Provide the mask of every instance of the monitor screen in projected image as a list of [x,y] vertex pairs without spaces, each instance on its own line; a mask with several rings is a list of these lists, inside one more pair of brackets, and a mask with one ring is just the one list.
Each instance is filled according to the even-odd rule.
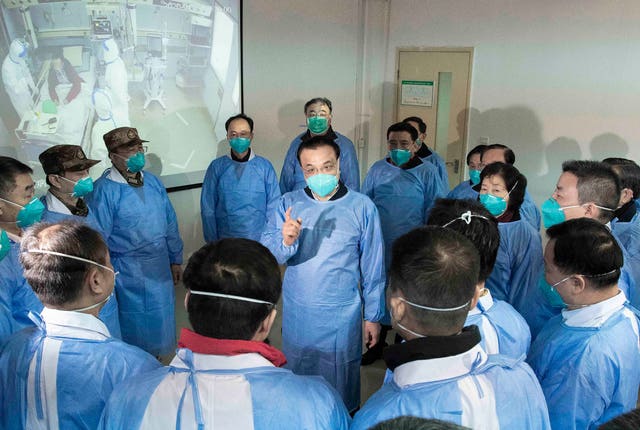
[[34,169],[38,194],[43,193],[46,187],[38,157],[41,152],[57,144],[81,145],[87,157],[103,161],[91,169],[91,176],[97,178],[111,165],[102,136],[113,128],[125,126],[136,127],[142,139],[149,140],[145,170],[157,175],[169,189],[199,185],[211,160],[227,149],[224,125],[227,118],[242,111],[240,0],[181,0],[38,2],[24,9],[12,0],[1,0],[0,51],[3,57],[1,96],[4,103],[0,104],[0,154],[17,158]]

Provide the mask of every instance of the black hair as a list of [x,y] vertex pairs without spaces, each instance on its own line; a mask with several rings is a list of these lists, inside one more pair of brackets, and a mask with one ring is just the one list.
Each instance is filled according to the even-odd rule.
[[574,174],[577,178],[577,186],[579,203],[584,204],[592,202],[599,206],[611,209],[607,210],[600,209],[598,221],[606,223],[614,217],[614,211],[618,206],[620,199],[621,190],[620,181],[615,173],[610,166],[602,162],[586,160],[571,160],[563,162],[562,167],[563,172]]
[[509,192],[508,210],[510,210],[514,212],[519,210],[523,202],[527,184],[527,180],[525,176],[519,172],[519,170],[512,165],[499,162],[495,162],[485,166],[480,175],[481,183],[485,178],[498,175],[504,180],[506,187]]
[[51,60],[58,59],[64,60],[65,59],[64,54],[63,47],[55,47],[51,49]]
[[[490,275],[494,267],[500,242],[500,235],[497,221],[479,201],[468,199],[463,200],[451,199],[437,199],[430,212],[427,225],[442,226],[449,223],[446,228],[456,231],[464,236],[472,242],[478,251],[480,260],[479,281],[485,281]],[[474,215],[483,216],[485,219],[474,216],[470,218],[468,223],[459,217],[469,211]]]
[[391,132],[408,132],[411,136],[412,141],[416,141],[419,135],[417,130],[407,122],[400,122],[391,125],[387,130],[387,140]]
[[[275,304],[280,298],[282,287],[279,267],[275,258],[266,247],[252,240],[237,238],[228,238],[206,244],[191,256],[184,272],[183,283],[188,290],[210,292],[233,295],[265,301]],[[273,309],[272,305],[223,298],[191,294],[188,301],[187,309],[190,322],[195,332],[204,336],[222,339],[251,340],[260,325]]]
[[505,163],[511,165],[515,164],[515,153],[508,146],[501,144],[491,144],[486,147],[483,153],[489,150],[494,149],[499,149],[503,150],[504,160],[505,158]]
[[308,107],[313,104],[320,103],[325,105],[329,108],[330,114],[332,111],[332,103],[328,98],[322,97],[315,97],[306,102],[304,106],[304,111],[305,115],[306,115]]
[[417,130],[421,133],[426,133],[427,129],[427,125],[426,124],[420,117],[414,116],[410,116],[401,121],[405,123],[414,122],[418,124],[418,126],[419,130]]
[[578,218],[569,220],[551,227],[545,231],[550,240],[555,240],[554,249],[554,263],[563,273],[584,275],[595,289],[610,287],[618,281],[623,263],[623,256],[622,251],[616,240],[605,225],[595,220],[588,218]]
[[636,409],[616,417],[611,420],[606,422],[598,427],[598,430],[636,430],[640,428],[640,409],[636,408]]
[[479,154],[481,157],[487,148],[487,145],[481,144],[475,147],[470,151],[468,153],[466,157],[466,161],[467,167],[470,163],[472,155]]
[[253,132],[254,123],[253,119],[243,113],[240,113],[229,118],[225,123],[225,130],[228,131],[229,126],[231,122],[237,119],[241,119],[245,120],[248,124],[250,128],[250,131]]
[[[472,243],[462,235],[452,230],[433,226],[425,226],[413,230],[397,239],[392,246],[392,262],[389,271],[389,294],[400,291],[405,299],[419,305],[441,308],[457,307],[471,301],[475,293],[480,264],[478,252]],[[462,329],[470,307],[470,303],[460,310],[443,312],[426,310],[407,306],[413,321],[419,326],[419,330],[434,332],[445,332]]]
[[42,303],[46,305],[59,306],[73,302],[80,297],[89,269],[98,267],[92,264],[61,256],[28,252],[32,250],[43,250],[61,253],[86,259],[104,265],[106,264],[108,249],[101,235],[83,223],[75,221],[66,220],[57,224],[47,223],[39,223],[27,230],[21,241],[21,248],[20,260],[24,269],[24,276]]
[[299,163],[300,163],[300,156],[303,150],[308,149],[317,149],[323,146],[329,146],[334,150],[337,160],[340,156],[340,148],[337,143],[332,140],[324,135],[316,135],[306,140],[301,142],[298,148],[296,156]]
[[437,419],[429,419],[411,416],[401,416],[395,418],[383,421],[370,428],[369,430],[465,430],[470,428]]
[[13,191],[16,186],[16,177],[21,174],[32,174],[33,170],[25,164],[13,158],[4,156],[0,156],[0,196],[5,196]]
[[635,199],[640,198],[640,167],[632,160],[621,158],[608,158],[603,160],[603,163],[610,166],[619,179],[621,188],[629,188],[633,193],[633,198]]

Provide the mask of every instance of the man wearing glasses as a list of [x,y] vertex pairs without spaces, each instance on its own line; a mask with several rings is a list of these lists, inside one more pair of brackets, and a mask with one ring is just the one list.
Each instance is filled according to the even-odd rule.
[[146,149],[135,128],[121,127],[109,132],[103,136],[113,167],[109,169],[96,181],[94,191],[88,203],[96,218],[110,250],[113,264],[120,275],[116,281],[116,292],[123,340],[157,356],[171,353],[175,347],[175,294],[173,286],[180,282],[183,244],[179,235],[177,219],[163,184],[151,173],[143,171]]

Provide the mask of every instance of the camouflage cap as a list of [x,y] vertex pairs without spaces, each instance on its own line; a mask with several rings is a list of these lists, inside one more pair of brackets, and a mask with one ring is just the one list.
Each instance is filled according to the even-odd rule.
[[44,170],[45,174],[59,174],[68,171],[78,171],[88,169],[101,161],[97,160],[88,159],[80,146],[76,145],[55,145],[42,152],[39,156],[39,160]]
[[120,127],[115,129],[114,129],[103,135],[103,139],[108,151],[112,152],[119,147],[131,144],[137,144],[149,141],[140,139],[137,129],[132,127]]

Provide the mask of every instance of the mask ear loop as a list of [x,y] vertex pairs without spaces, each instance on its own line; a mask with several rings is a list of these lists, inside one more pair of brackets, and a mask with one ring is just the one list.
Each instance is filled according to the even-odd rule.
[[458,220],[463,220],[468,226],[471,222],[471,218],[475,217],[476,218],[480,218],[488,221],[490,220],[486,217],[481,215],[476,214],[472,214],[470,210],[468,210],[462,214],[458,217],[451,220],[442,226],[444,228],[448,227],[449,225]]

